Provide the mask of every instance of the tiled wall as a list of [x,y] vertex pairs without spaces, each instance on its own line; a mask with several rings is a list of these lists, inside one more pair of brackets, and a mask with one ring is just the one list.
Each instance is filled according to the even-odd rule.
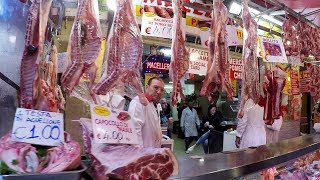
[[[25,33],[26,15],[27,6],[23,5],[20,1],[2,1],[0,4],[0,72],[9,78],[18,85],[20,80],[20,65],[24,44]],[[0,78],[0,136],[8,132],[12,127],[15,110],[17,106],[17,93],[15,89],[2,80]]]

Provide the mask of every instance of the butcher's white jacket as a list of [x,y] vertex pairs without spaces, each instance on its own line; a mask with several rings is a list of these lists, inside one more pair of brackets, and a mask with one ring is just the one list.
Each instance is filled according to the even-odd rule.
[[140,147],[153,147],[160,148],[161,146],[162,135],[160,121],[160,117],[158,112],[156,108],[153,103],[154,102],[149,102],[147,106],[142,105],[140,102],[138,97],[134,97],[130,103],[128,111],[131,114],[135,127],[138,137]]
[[264,122],[263,117],[264,108],[259,106],[259,105],[254,103],[252,99],[248,99],[244,107],[244,114],[243,118],[239,119],[239,120],[236,131],[237,132],[237,136],[241,138],[240,147],[241,148],[255,147],[266,144],[266,135],[265,126]]

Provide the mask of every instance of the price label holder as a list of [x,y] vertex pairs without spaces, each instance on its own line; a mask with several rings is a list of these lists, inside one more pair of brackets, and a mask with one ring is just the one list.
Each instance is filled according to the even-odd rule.
[[134,122],[133,124],[132,116],[126,111],[116,109],[112,109],[108,107],[95,105],[91,105],[90,108],[91,112],[91,116],[93,128],[93,133],[95,142],[99,143],[120,144],[138,144],[138,137],[134,127]]
[[57,146],[64,142],[64,127],[63,114],[59,113],[27,109],[22,108],[18,108],[16,111],[14,121],[12,132],[11,140],[14,141],[23,142],[40,145],[51,146]]

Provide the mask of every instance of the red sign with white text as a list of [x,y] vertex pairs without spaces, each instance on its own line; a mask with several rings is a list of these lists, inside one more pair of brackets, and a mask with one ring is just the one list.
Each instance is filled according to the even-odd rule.
[[230,70],[230,78],[236,80],[241,80],[242,78],[243,67],[243,63],[241,54],[233,52],[230,52],[229,60]]

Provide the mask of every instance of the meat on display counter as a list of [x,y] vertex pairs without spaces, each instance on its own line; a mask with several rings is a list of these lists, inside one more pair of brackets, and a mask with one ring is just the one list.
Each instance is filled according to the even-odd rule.
[[320,134],[314,134],[312,135],[307,135],[285,140],[267,145],[261,146],[255,149],[249,149],[239,150],[235,152],[222,153],[206,155],[199,159],[197,158],[189,158],[179,159],[179,174],[176,176],[170,178],[172,179],[222,179],[230,179],[255,173],[265,170],[272,167],[279,167],[285,165],[292,165],[291,162],[296,159],[300,158],[317,150],[320,149]]

